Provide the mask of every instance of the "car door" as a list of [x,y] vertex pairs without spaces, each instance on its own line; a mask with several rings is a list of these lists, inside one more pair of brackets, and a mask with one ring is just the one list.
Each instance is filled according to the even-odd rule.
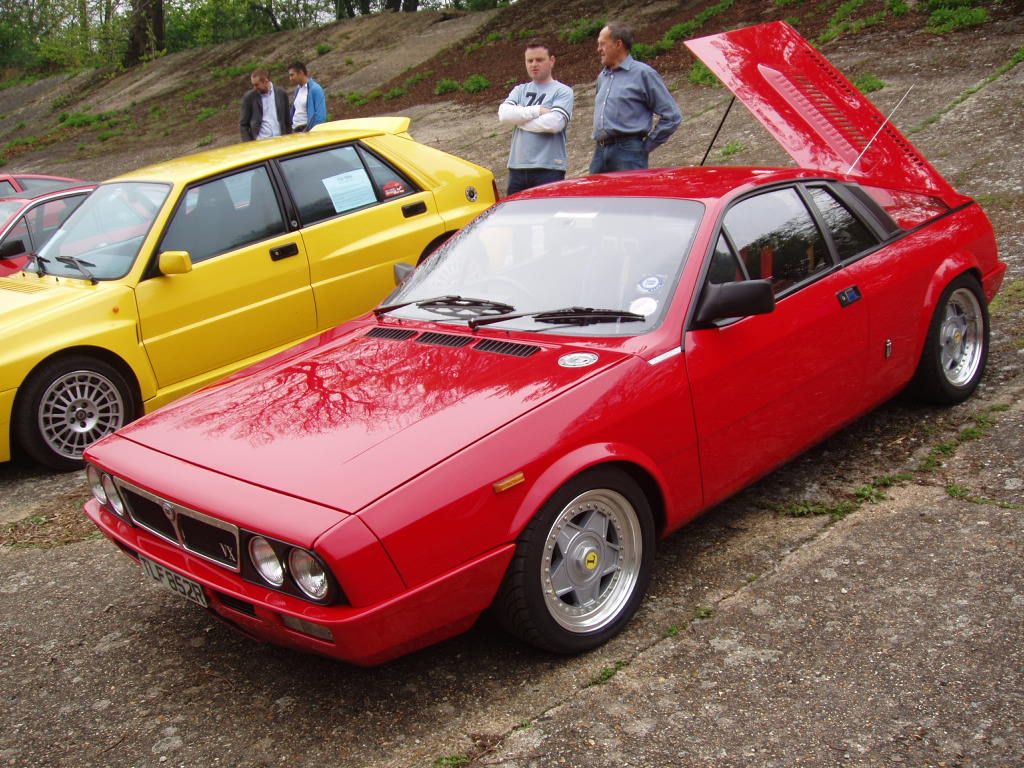
[[858,413],[858,395],[864,379],[867,313],[847,274],[835,265],[832,249],[809,211],[804,196],[793,186],[751,196],[734,204],[727,212],[704,281],[717,283],[749,279],[770,279],[777,298],[774,312],[687,330],[684,346],[698,433],[706,504],[718,501],[819,440]]
[[302,241],[297,232],[289,232],[267,167],[260,165],[195,184],[184,191],[156,251],[188,251],[193,268],[185,274],[155,275],[139,283],[136,292],[143,341],[160,387],[170,386],[225,369],[316,331],[316,313],[309,282],[309,269]]
[[428,244],[445,231],[431,192],[419,189],[409,178],[379,156],[358,144],[345,144],[281,160],[280,167],[295,204],[302,227],[301,234],[309,255],[311,279],[320,329],[327,329],[373,308],[395,287],[394,264],[400,261],[416,264]]

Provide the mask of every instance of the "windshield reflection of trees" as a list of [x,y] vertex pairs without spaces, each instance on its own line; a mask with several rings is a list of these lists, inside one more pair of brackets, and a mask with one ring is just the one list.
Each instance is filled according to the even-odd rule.
[[[240,379],[195,401],[195,406],[183,411],[168,408],[167,417],[182,427],[197,430],[207,436],[246,439],[255,445],[269,444],[278,438],[323,433],[342,428],[395,433],[442,410],[471,395],[484,398],[515,398],[523,402],[543,398],[561,384],[554,377],[511,377],[513,367],[529,366],[531,374],[543,367],[498,354],[425,345],[414,342],[379,342],[363,338],[333,350],[299,358],[284,366]],[[160,421],[160,413],[150,419]]]

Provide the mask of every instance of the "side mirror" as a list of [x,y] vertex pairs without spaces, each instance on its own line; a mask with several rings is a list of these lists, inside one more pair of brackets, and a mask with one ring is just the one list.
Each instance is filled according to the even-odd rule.
[[775,300],[770,280],[748,280],[737,282],[730,282],[718,284],[708,283],[703,292],[695,319],[697,324],[703,327],[717,320],[769,313],[775,309]]
[[0,259],[10,259],[17,256],[24,255],[26,251],[23,240],[19,239],[15,239],[0,245]]
[[402,262],[396,262],[394,266],[394,274],[396,285],[401,285],[412,275],[415,270],[415,266]]
[[189,251],[164,251],[159,254],[158,261],[158,267],[160,272],[164,275],[173,275],[186,274],[192,270],[192,263]]

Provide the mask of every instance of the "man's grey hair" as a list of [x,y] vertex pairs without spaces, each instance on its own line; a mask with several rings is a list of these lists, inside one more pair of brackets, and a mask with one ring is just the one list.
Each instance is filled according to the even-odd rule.
[[612,39],[621,41],[628,53],[632,49],[634,37],[632,28],[619,22],[612,22],[606,25]]

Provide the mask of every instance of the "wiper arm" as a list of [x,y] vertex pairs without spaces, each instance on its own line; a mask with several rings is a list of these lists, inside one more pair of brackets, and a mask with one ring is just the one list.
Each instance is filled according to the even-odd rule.
[[425,309],[432,309],[439,314],[445,315],[460,316],[469,311],[475,315],[490,315],[494,313],[508,313],[514,311],[514,306],[502,302],[456,295],[445,295],[424,299],[420,299],[374,308],[374,314],[378,316],[400,308],[412,305]]
[[57,262],[71,266],[75,268],[93,284],[97,284],[98,280],[85,265],[94,266],[96,265],[89,262],[85,262],[73,256],[63,256],[54,258]]
[[556,310],[514,313],[483,318],[473,318],[468,321],[468,326],[472,329],[482,326],[523,317],[529,317],[537,321],[556,324],[560,323],[576,325],[587,325],[596,323],[617,322],[634,322],[647,320],[644,315],[623,310],[582,307],[569,307]]
[[45,269],[44,265],[50,261],[43,257],[38,256],[34,251],[28,251],[27,255],[30,261],[36,269],[37,276],[41,279],[44,275],[48,274]]

